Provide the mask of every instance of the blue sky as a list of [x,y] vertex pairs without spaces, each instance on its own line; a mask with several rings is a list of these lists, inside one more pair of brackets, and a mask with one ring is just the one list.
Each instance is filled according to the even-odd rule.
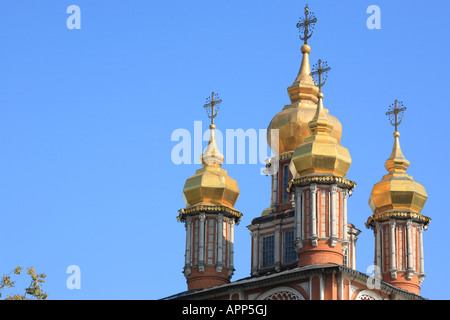
[[[195,164],[176,165],[171,161],[172,132],[180,127],[193,132],[194,121],[203,121],[206,131],[208,120],[202,106],[211,91],[218,92],[223,101],[216,123],[218,129],[266,129],[270,121],[289,101],[286,89],[295,79],[302,58],[296,25],[306,3],[301,1],[145,1],[19,0],[4,2],[0,14],[0,213],[2,224],[0,235],[0,273],[7,273],[17,265],[34,267],[48,276],[45,287],[50,299],[156,299],[186,290],[185,279],[181,272],[184,264],[185,228],[176,221],[177,211],[184,207],[182,191],[185,180],[200,167]],[[407,109],[400,131],[400,142],[404,155],[411,163],[407,172],[426,188],[429,198],[422,213],[433,220],[424,235],[425,269],[427,276],[422,285],[422,295],[431,299],[450,299],[449,280],[445,273],[450,267],[447,213],[449,170],[448,129],[449,107],[449,38],[448,1],[329,1],[308,1],[318,20],[311,40],[311,61],[327,60],[332,69],[324,90],[324,106],[343,123],[342,145],[349,149],[353,161],[347,177],[358,184],[349,202],[349,221],[362,231],[357,244],[357,270],[364,272],[373,262],[374,242],[373,233],[363,225],[372,212],[367,203],[373,185],[385,175],[384,162],[392,152],[393,129],[384,113],[395,99],[403,101]],[[247,163],[222,166],[238,182],[241,193],[235,207],[245,215],[235,230],[235,280],[250,275],[250,235],[246,226],[270,204],[270,180],[259,173],[261,165]],[[369,30],[366,25],[368,5],[377,4],[381,10],[381,30]],[[66,8],[74,4],[81,8],[81,30],[68,30]],[[68,290],[66,268],[77,264],[81,270],[81,289]]]

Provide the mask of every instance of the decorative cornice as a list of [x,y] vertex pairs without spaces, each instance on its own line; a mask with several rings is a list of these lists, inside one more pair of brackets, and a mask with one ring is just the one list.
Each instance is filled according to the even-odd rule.
[[[297,268],[288,270],[275,274],[256,276],[250,278],[246,278],[230,283],[210,288],[185,292],[161,299],[162,300],[193,300],[217,298],[227,294],[232,291],[241,290],[251,290],[257,288],[263,288],[268,286],[272,286],[289,281],[295,281],[316,275],[320,275],[341,272],[344,276],[360,283],[366,283],[370,276],[363,273],[344,266],[338,265],[319,266],[319,263],[316,267],[312,266],[305,268]],[[380,283],[382,292],[398,294],[407,299],[418,300],[427,300],[420,296],[401,289],[383,281]]]
[[237,225],[242,217],[242,213],[232,208],[220,205],[198,205],[178,210],[179,214],[177,220],[183,223],[189,214],[189,216],[202,213],[215,213],[213,214],[225,213],[235,218]]
[[338,176],[331,175],[328,175],[324,176],[307,176],[294,179],[290,181],[287,190],[288,192],[295,191],[290,189],[294,186],[300,186],[309,184],[314,183],[339,184],[341,186],[347,187],[349,190],[353,189],[356,185],[356,183],[354,182]]
[[381,220],[388,220],[392,218],[407,219],[411,219],[417,222],[424,223],[422,224],[427,225],[431,220],[431,218],[425,216],[419,213],[403,211],[391,211],[389,212],[385,212],[374,214],[368,218],[368,220],[365,224],[367,228],[374,228],[373,222]]
[[293,151],[291,151],[283,153],[278,156],[278,160],[280,160],[291,159],[293,155]]
[[278,162],[283,160],[290,159],[291,159],[293,155],[293,151],[289,151],[281,154],[276,155],[273,157],[266,160],[266,168],[270,168],[272,166],[272,162],[274,161],[278,161]]

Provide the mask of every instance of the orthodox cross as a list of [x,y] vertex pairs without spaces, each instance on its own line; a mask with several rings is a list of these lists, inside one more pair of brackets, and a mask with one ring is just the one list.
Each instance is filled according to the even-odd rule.
[[[203,106],[207,111],[208,118],[212,119],[211,120],[211,124],[214,124],[214,119],[217,115],[219,107],[219,106],[222,101],[221,99],[216,100],[216,96],[218,99],[218,95],[213,92],[212,92],[210,97],[207,98],[207,103]],[[208,108],[211,108],[209,111]],[[216,108],[217,106],[217,110]]]
[[314,77],[314,80],[316,84],[319,88],[319,92],[323,91],[321,90],[322,86],[326,83],[327,78],[327,74],[331,69],[332,68],[328,67],[327,62],[323,62],[319,59],[317,65],[316,63],[313,67],[313,71],[310,75]]
[[[401,101],[395,100],[394,104],[389,107],[389,111],[385,114],[390,117],[389,118],[391,125],[395,126],[395,132],[398,132],[398,125],[400,125],[401,124],[404,112],[406,109],[406,107],[403,107],[403,103]],[[400,106],[402,108],[399,108],[399,104]]]
[[312,36],[314,27],[314,25],[317,21],[317,19],[312,12],[310,14],[309,11],[308,5],[306,5],[305,10],[305,18],[300,18],[299,23],[297,23],[297,27],[299,30],[300,34],[303,33],[303,38],[301,35],[299,36],[301,40],[303,40],[306,45],[308,40],[311,36]]

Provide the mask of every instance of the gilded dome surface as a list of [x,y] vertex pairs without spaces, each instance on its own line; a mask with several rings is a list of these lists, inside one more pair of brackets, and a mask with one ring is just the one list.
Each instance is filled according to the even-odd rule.
[[397,132],[394,133],[395,140],[393,150],[391,156],[386,162],[385,167],[389,173],[383,177],[381,181],[374,185],[369,200],[369,204],[374,214],[390,210],[421,212],[424,206],[428,196],[424,187],[413,179],[413,177],[407,174],[406,170],[410,164],[408,160],[404,157],[400,148],[399,139],[400,134]]
[[187,207],[203,204],[221,205],[233,207],[237,200],[240,192],[236,181],[227,175],[227,171],[221,168],[224,157],[218,149],[215,140],[214,134],[215,124],[210,124],[211,136],[208,144],[201,156],[203,167],[197,170],[195,175],[187,179],[183,189],[183,197]]
[[319,100],[316,112],[312,120],[309,122],[308,127],[312,135],[305,139],[303,143],[296,147],[291,161],[298,176],[303,176],[311,174],[329,174],[341,177],[345,177],[351,164],[351,157],[349,151],[338,143],[337,139],[331,136],[333,126],[323,108],[322,99],[323,95],[321,92],[318,94]]
[[233,207],[237,200],[239,195],[239,190],[237,182],[226,174],[228,172],[215,165],[207,165],[197,171],[195,175],[187,179],[183,191],[187,207],[199,204],[218,204]]
[[[309,131],[308,124],[313,118],[316,112],[318,99],[317,95],[319,91],[310,74],[311,73],[309,59],[309,54],[311,50],[310,45],[304,44],[301,49],[303,56],[300,70],[296,79],[292,85],[288,88],[291,104],[284,106],[283,110],[276,114],[273,118],[268,127],[267,136],[267,140],[273,152],[276,152],[276,147],[272,142],[271,129],[278,129],[278,135],[279,139],[278,146],[278,153],[280,154],[295,150],[296,147],[304,142],[306,138],[311,137],[311,132]],[[329,120],[334,128],[329,135],[334,138],[340,143],[342,135],[342,126],[340,122],[325,109]]]

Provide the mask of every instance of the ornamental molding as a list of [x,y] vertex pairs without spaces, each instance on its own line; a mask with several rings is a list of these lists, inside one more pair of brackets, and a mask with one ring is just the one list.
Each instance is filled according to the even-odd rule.
[[208,213],[217,214],[221,214],[225,213],[234,218],[235,218],[236,224],[238,224],[243,214],[232,208],[220,205],[199,205],[179,210],[179,214],[176,219],[180,222],[185,222],[188,217],[198,214],[204,214]]
[[291,159],[293,155],[293,152],[288,152],[281,154],[278,156],[278,160],[280,160]]
[[384,221],[393,219],[397,218],[398,219],[407,219],[412,222],[413,221],[417,222],[422,223],[426,226],[431,220],[431,218],[425,216],[419,213],[403,211],[392,211],[390,212],[385,212],[374,214],[368,218],[368,220],[365,224],[367,228],[374,228],[375,224],[380,221]]
[[294,191],[294,186],[302,186],[315,183],[334,184],[342,187],[346,187],[349,191],[355,187],[356,183],[352,181],[348,180],[344,178],[332,175],[328,175],[324,176],[309,176],[297,178],[290,181],[287,190],[289,192]]
[[348,190],[344,189],[343,191],[342,189],[342,194],[344,199],[348,199],[348,198],[350,194],[349,194],[350,192]]

